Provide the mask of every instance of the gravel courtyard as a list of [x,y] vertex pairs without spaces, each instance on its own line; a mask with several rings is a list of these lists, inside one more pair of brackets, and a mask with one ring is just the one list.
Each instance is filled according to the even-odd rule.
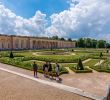
[[91,100],[89,99],[84,97],[68,92],[58,89],[53,87],[38,83],[39,82],[35,82],[31,80],[25,78],[12,74],[2,71],[0,71],[0,100]]

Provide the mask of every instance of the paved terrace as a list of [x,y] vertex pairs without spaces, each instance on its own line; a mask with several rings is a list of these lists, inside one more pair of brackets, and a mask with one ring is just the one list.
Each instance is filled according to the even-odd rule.
[[[108,73],[87,73],[82,73],[78,74],[74,73],[74,72],[67,75],[62,75],[61,78],[63,79],[62,83],[56,83],[56,81],[55,80],[51,80],[43,77],[43,75],[39,74],[38,73],[39,77],[38,79],[34,78],[33,79],[33,75],[32,71],[30,71],[15,67],[9,65],[1,64],[0,62],[0,70],[3,70],[1,71],[0,72],[0,90],[4,89],[2,90],[4,91],[0,92],[0,100],[20,100],[18,99],[3,99],[7,93],[8,97],[12,96],[13,98],[17,98],[21,97],[24,98],[23,100],[33,100],[38,97],[39,99],[37,100],[49,100],[47,97],[48,97],[52,98],[50,100],[55,100],[57,99],[55,98],[60,97],[57,100],[78,100],[90,100],[90,98],[94,99],[101,100],[106,93],[107,87],[109,83],[110,78],[110,74]],[[14,73],[14,74],[7,73],[8,71],[9,69],[9,72],[12,71],[11,73],[15,72]],[[42,91],[36,90],[36,89],[40,89],[41,87]],[[57,92],[50,92],[54,90]],[[30,97],[34,99],[29,99]],[[27,91],[24,93],[24,90]],[[23,76],[27,75],[26,76],[26,77]],[[10,91],[11,89],[12,91],[12,92]],[[43,94],[43,96],[40,95]],[[89,98],[87,98],[85,97],[89,97]],[[15,74],[18,73],[17,75]],[[31,90],[32,87],[32,92]],[[51,94],[46,94],[49,93]],[[20,72],[20,76],[19,74]],[[51,84],[52,82],[52,86]],[[14,96],[13,94],[14,92]],[[33,80],[30,80],[31,79]],[[63,88],[64,87],[66,88]],[[34,89],[35,88],[35,91]],[[43,91],[45,92],[42,92]],[[60,92],[61,91],[63,92]],[[78,94],[80,95],[77,95]],[[26,96],[26,99],[25,98]],[[66,96],[66,99],[65,98]]]
[[91,99],[75,94],[71,92],[65,91],[51,86],[44,84],[31,80],[27,78],[26,78],[13,74],[3,71],[0,70],[0,100],[91,100]]

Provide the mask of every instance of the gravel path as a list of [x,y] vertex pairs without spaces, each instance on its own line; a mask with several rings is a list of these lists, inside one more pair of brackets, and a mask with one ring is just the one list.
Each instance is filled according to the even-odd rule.
[[12,74],[2,71],[0,71],[0,100],[91,100],[89,99],[84,97],[68,92],[52,87],[44,84],[41,84],[25,78]]
[[74,73],[69,67],[65,67],[69,72],[69,74],[74,74]]
[[88,59],[83,61],[83,63],[85,63],[93,59],[90,58]]
[[100,60],[99,62],[94,65],[94,66],[98,66],[102,64],[104,61],[105,60]]
[[[93,94],[101,96],[104,96],[106,92],[107,87],[110,80],[110,75],[109,73],[105,73],[101,72],[102,73],[84,73],[76,74],[78,73],[71,74],[67,74],[59,76],[62,78],[62,81],[63,79],[62,84],[64,84],[70,86],[75,87],[90,93]],[[20,73],[27,74],[25,75],[33,76],[33,72],[31,71],[19,68],[4,64],[1,64],[0,62],[0,67],[9,69],[10,70],[16,71]],[[47,78],[44,78],[42,74],[38,73],[39,78],[45,80],[47,80],[51,82],[56,82],[55,80],[51,80]],[[0,100],[2,100],[1,98]]]

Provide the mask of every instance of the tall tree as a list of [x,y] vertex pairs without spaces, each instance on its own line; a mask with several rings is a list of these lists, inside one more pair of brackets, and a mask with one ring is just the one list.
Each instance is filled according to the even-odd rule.
[[90,38],[86,38],[85,41],[86,41],[85,46],[89,48],[93,47],[92,46],[92,42]]
[[100,48],[105,48],[106,46],[106,41],[102,40],[99,40],[97,44],[97,47]]
[[78,47],[85,47],[85,42],[83,38],[80,38],[77,43],[78,43]]
[[97,40],[93,39],[92,40],[92,48],[96,48],[97,46]]
[[61,40],[66,40],[63,38],[63,37],[59,39]]
[[106,43],[106,48],[110,48],[110,43]]
[[53,36],[52,39],[57,40],[60,38],[56,35],[57,36]]
[[110,48],[110,43],[108,43],[104,40],[99,40],[88,38],[81,38],[77,40],[76,45],[78,47],[82,47],[85,48],[83,47],[92,48]]
[[68,38],[68,41],[72,41],[72,39],[70,38]]

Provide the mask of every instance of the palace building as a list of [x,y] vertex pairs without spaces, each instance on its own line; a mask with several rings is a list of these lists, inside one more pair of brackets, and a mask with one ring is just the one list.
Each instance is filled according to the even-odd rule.
[[0,35],[0,50],[25,50],[40,49],[51,49],[66,48],[74,48],[76,43],[75,41],[69,41],[55,40],[48,38],[34,37],[22,36],[6,35]]

